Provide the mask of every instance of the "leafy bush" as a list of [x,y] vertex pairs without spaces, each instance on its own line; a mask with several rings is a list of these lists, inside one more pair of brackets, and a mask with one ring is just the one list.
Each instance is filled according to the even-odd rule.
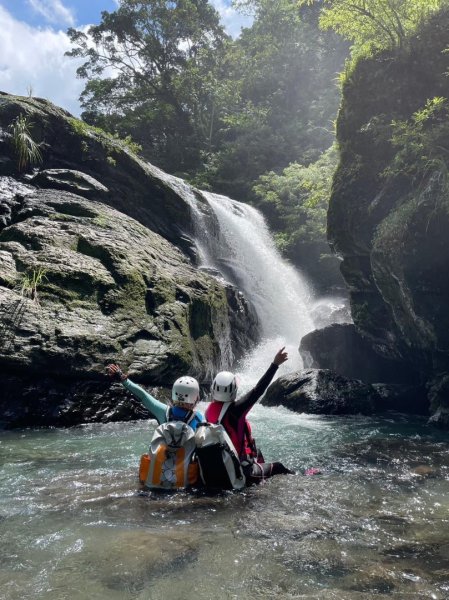
[[387,178],[402,175],[408,176],[415,185],[419,185],[430,174],[438,171],[447,178],[449,157],[449,101],[443,97],[435,97],[428,100],[423,108],[415,112],[409,120],[392,122],[392,133],[391,142],[397,150],[395,157],[383,174]]
[[11,124],[9,127],[12,137],[12,142],[17,161],[17,166],[19,173],[31,166],[42,163],[41,144],[35,142],[32,137],[30,129],[31,129],[32,125],[24,115],[19,115]]
[[334,143],[316,162],[306,166],[296,163],[289,165],[280,175],[273,172],[261,176],[253,189],[258,199],[258,205],[265,214],[274,230],[278,245],[281,250],[285,251],[298,240],[306,242],[324,241],[326,237],[326,230],[327,212],[333,176],[338,162],[338,150]]

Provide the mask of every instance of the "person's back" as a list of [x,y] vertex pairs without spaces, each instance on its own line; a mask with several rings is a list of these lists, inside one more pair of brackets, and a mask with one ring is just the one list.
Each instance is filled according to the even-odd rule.
[[264,393],[274,376],[279,366],[287,360],[288,356],[283,347],[274,357],[273,362],[254,388],[242,397],[237,399],[238,381],[234,374],[229,372],[220,372],[214,379],[211,390],[211,402],[206,410],[206,421],[213,423],[221,423],[230,437],[245,471],[247,482],[252,483],[258,482],[275,474],[294,473],[278,462],[272,463],[264,463],[255,446],[250,425],[246,417],[248,413]]
[[195,485],[198,481],[198,466],[195,460],[195,431],[200,423],[204,421],[203,415],[194,409],[199,400],[199,385],[195,378],[187,376],[180,377],[173,383],[171,405],[169,406],[158,400],[141,387],[130,380],[127,375],[123,373],[118,365],[111,364],[106,367],[109,375],[123,384],[126,389],[139,399],[157,421],[159,425],[155,431],[147,452],[141,456],[139,472],[139,479],[142,486],[146,489],[155,489],[174,490]]

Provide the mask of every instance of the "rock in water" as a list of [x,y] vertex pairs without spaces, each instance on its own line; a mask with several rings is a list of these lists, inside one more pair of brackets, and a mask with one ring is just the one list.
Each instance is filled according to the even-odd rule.
[[271,384],[262,400],[262,404],[268,406],[283,406],[298,413],[325,414],[333,415],[340,414],[370,414],[374,411],[379,400],[379,396],[371,385],[365,384],[358,380],[348,379],[329,370],[317,369],[309,369],[288,374],[279,378]]

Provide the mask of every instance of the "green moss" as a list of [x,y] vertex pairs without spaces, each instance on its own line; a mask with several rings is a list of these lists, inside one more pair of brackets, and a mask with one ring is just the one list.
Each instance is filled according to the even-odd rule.
[[189,318],[190,332],[193,339],[195,340],[205,335],[213,335],[213,332],[211,318],[211,308],[207,298],[202,298],[198,299],[194,299],[192,303],[189,306]]
[[195,340],[195,348],[201,363],[206,364],[204,363],[212,362],[217,353],[217,344],[209,335],[205,335]]
[[[121,138],[117,135],[112,135],[98,127],[92,126],[78,119],[72,118],[67,118],[68,122],[75,134],[83,138],[96,139],[108,152],[107,161],[114,166],[116,166],[116,160],[113,155],[115,151],[116,155],[121,152],[126,151],[136,155],[140,152],[141,147],[132,140],[130,136],[126,136],[125,138]],[[84,151],[87,151],[85,145]],[[85,139],[83,144],[86,144]]]
[[409,196],[406,200],[387,216],[379,225],[376,230],[373,240],[375,247],[381,241],[382,248],[384,252],[397,253],[398,247],[403,237],[404,230],[406,230],[411,219],[416,214],[416,210],[419,202],[419,196]]
[[124,311],[130,318],[146,316],[146,307],[145,303],[146,285],[140,272],[136,271],[131,271],[124,274],[122,274],[123,284],[112,288],[109,287],[98,294],[98,303],[101,309],[104,314],[110,314],[116,311]]
[[351,302],[351,312],[353,319],[354,323],[362,329],[367,330],[376,329],[378,324],[375,321],[374,317],[374,313],[371,306],[367,302],[363,302],[359,303]]
[[103,215],[99,215],[93,219],[92,223],[98,227],[105,229],[112,229],[111,223],[107,217]]
[[101,246],[92,244],[91,241],[81,236],[78,239],[77,247],[76,248],[77,252],[98,260],[103,264],[106,269],[114,275],[116,274],[116,267],[115,263],[114,258],[109,251],[105,248]]
[[176,286],[173,280],[160,277],[154,283],[149,290],[154,308],[158,307],[166,303],[170,303],[175,302],[176,298]]

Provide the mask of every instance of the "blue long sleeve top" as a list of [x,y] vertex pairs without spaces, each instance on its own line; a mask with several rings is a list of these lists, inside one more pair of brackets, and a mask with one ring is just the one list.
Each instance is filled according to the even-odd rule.
[[[124,387],[140,400],[144,406],[148,409],[152,416],[161,424],[167,422],[168,406],[155,398],[140,386],[134,383],[130,379],[126,379],[123,383]],[[190,412],[180,407],[174,406],[171,412],[173,420],[184,420]],[[190,421],[189,425],[195,430],[199,422],[204,422],[204,417],[200,411],[194,411],[195,418]]]

